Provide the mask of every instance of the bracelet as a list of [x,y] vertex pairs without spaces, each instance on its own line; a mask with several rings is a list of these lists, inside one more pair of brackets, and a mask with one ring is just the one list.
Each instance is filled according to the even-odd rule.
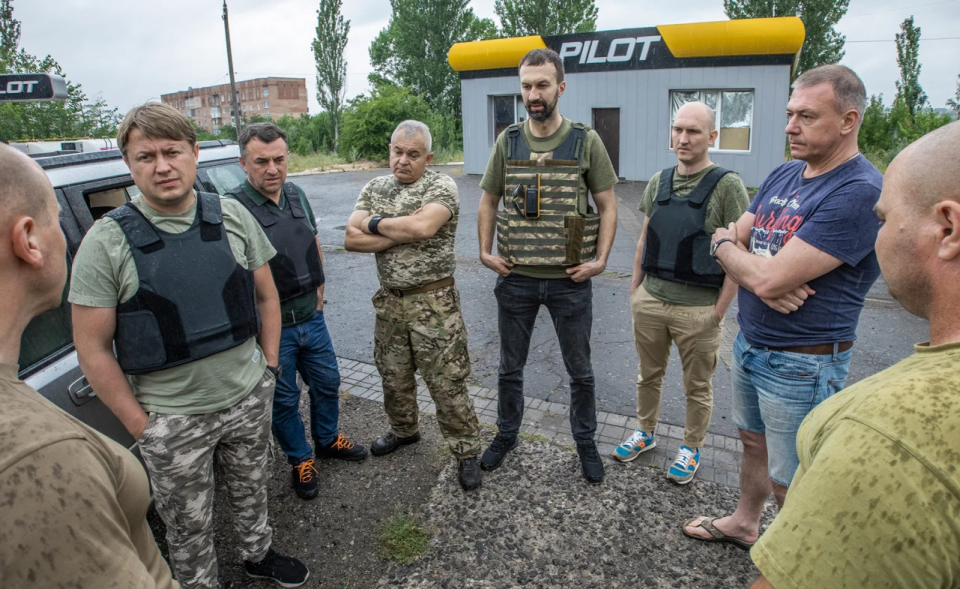
[[375,216],[370,220],[368,224],[368,228],[371,234],[377,235],[381,235],[378,229],[378,223],[382,220],[383,216]]
[[717,252],[720,245],[726,242],[733,243],[733,240],[729,238],[723,238],[712,244],[711,251],[711,256],[715,259],[717,259]]

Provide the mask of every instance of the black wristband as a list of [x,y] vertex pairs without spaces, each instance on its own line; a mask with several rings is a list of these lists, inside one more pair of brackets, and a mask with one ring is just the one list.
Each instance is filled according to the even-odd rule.
[[382,220],[383,216],[375,216],[370,220],[368,224],[368,228],[371,234],[377,235],[381,235],[378,229],[378,223]]
[[712,244],[711,249],[711,255],[715,260],[717,257],[717,252],[720,245],[727,242],[733,243],[733,240],[730,238],[723,238]]

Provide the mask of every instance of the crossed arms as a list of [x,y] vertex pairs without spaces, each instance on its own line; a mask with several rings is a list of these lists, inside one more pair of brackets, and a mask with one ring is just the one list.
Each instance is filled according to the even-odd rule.
[[442,226],[452,218],[452,212],[444,205],[437,203],[429,203],[411,215],[396,217],[384,217],[377,226],[380,235],[371,233],[368,226],[373,215],[367,210],[355,210],[348,220],[344,246],[347,251],[370,253],[381,252],[399,244],[420,241],[433,237]]

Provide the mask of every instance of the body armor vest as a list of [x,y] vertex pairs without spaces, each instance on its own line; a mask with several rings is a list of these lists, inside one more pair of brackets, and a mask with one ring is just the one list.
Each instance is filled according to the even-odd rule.
[[258,206],[240,186],[229,193],[248,209],[261,225],[266,235],[278,253],[268,262],[278,291],[280,301],[284,302],[315,290],[324,284],[325,280],[316,238],[308,221],[296,187],[291,183],[284,183],[283,192],[288,206],[282,209],[265,204]]
[[245,269],[235,259],[224,228],[219,195],[207,193],[197,193],[196,220],[186,232],[175,234],[159,230],[130,202],[105,215],[118,223],[128,241],[139,278],[139,288],[132,298],[118,305],[115,341],[119,364],[126,374],[141,374],[165,369],[195,361],[242,344],[259,333],[253,272]]
[[[521,124],[508,126],[505,139],[506,159],[503,201],[505,207],[497,213],[497,232],[498,254],[510,262],[523,265],[574,265],[589,261],[595,257],[600,218],[589,205],[586,188],[580,189],[581,160],[585,143],[587,127],[575,122],[564,142],[545,159],[531,151],[523,135]],[[539,201],[535,216],[521,206],[513,195],[518,186],[537,191],[530,196],[534,205]]]
[[660,175],[658,191],[648,225],[641,268],[644,273],[669,281],[707,287],[721,288],[726,274],[710,254],[712,236],[705,231],[707,204],[718,182],[731,171],[717,167],[708,172],[693,191],[685,197],[679,197],[672,191],[675,167],[663,170]]

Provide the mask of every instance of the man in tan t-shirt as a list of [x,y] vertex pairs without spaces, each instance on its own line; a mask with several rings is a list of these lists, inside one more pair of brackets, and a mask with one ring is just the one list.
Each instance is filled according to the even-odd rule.
[[0,144],[0,295],[6,310],[0,317],[0,452],[0,587],[179,588],[157,547],[145,517],[150,504],[149,481],[135,457],[119,445],[61,411],[18,378],[18,362],[22,334],[33,318],[59,305],[67,275],[65,241],[58,224],[59,208],[50,182],[36,163],[14,149]]

